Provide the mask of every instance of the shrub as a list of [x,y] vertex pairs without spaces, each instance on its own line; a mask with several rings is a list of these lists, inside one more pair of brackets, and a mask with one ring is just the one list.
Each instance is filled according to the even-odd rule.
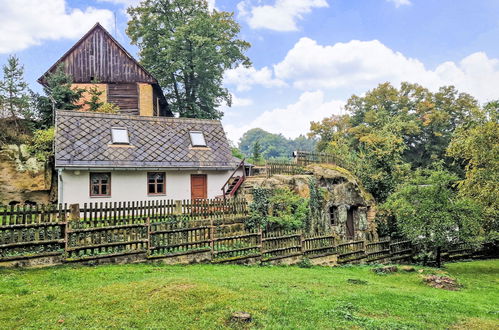
[[39,160],[44,161],[48,159],[49,157],[53,155],[53,143],[55,135],[55,131],[54,127],[51,127],[47,129],[35,130],[31,143],[28,147],[28,151],[33,155]]
[[93,112],[103,113],[116,114],[118,113],[120,109],[117,105],[110,103],[106,103],[108,102],[104,103],[98,108]]

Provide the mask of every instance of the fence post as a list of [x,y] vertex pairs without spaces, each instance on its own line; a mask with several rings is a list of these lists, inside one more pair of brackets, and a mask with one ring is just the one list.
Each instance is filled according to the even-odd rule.
[[68,257],[69,234],[69,225],[71,221],[78,221],[80,218],[80,209],[79,204],[70,204],[69,207],[69,217],[66,217],[64,224],[64,253],[65,257]]
[[182,213],[182,201],[180,200],[175,200],[175,207],[174,214],[177,215],[181,215]]
[[147,228],[147,239],[146,248],[147,246],[146,255],[146,259],[150,254],[150,246],[151,230],[150,217],[148,216],[146,220]]
[[264,252],[263,245],[263,230],[260,224],[258,227],[259,228],[258,230],[260,246],[260,258],[264,257],[263,256],[263,250]]
[[211,261],[213,261],[214,257],[214,247],[215,231],[214,233],[215,228],[214,227],[214,222],[212,217],[210,220],[210,245],[211,257]]

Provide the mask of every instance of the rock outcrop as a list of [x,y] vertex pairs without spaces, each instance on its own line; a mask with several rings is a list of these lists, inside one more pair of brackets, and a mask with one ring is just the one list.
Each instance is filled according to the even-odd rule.
[[16,145],[8,145],[0,150],[0,204],[4,205],[22,203],[48,203],[50,200],[50,194],[52,183],[52,171],[48,165],[44,162],[40,162],[35,158],[30,156],[25,145],[18,146]]
[[362,186],[357,178],[346,169],[331,164],[314,164],[306,167],[305,172],[310,174],[292,175],[274,175],[270,177],[260,176],[248,177],[239,191],[239,196],[244,196],[248,201],[252,202],[252,188],[276,189],[281,188],[288,188],[304,198],[310,198],[310,181],[313,177],[316,183],[324,193],[324,204],[322,212],[321,227],[330,227],[339,239],[373,239],[377,238],[375,222],[376,206],[374,198]]

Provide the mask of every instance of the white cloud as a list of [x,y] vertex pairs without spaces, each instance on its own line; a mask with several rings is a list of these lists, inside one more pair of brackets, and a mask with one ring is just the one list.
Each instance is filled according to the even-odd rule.
[[240,2],[237,6],[239,12],[239,16],[247,22],[251,28],[256,29],[262,28],[277,31],[294,31],[298,30],[297,21],[303,19],[303,15],[311,12],[312,8],[319,8],[328,7],[328,4],[326,0],[275,0],[274,5],[254,5],[255,1],[249,0],[245,0]]
[[250,90],[253,85],[260,85],[268,88],[275,87],[283,87],[287,84],[281,80],[273,78],[272,70],[267,67],[264,67],[258,70],[253,67],[247,68],[243,66],[238,66],[237,68],[230,70],[226,71],[224,75],[224,83],[230,85],[236,86],[237,91],[245,91]]
[[410,0],[388,0],[386,1],[393,3],[398,9],[401,6],[407,5],[411,5],[412,4]]
[[232,107],[245,107],[249,106],[253,104],[253,100],[249,98],[241,98],[232,93],[231,95],[232,97]]
[[414,82],[434,90],[442,85],[454,85],[460,90],[470,93],[483,101],[498,98],[499,94],[497,87],[499,83],[499,59],[489,59],[485,53],[474,53],[457,63],[451,62],[444,62],[433,70],[427,69],[422,62],[417,59],[407,57],[403,54],[392,50],[377,40],[369,41],[352,40],[350,42],[324,46],[309,38],[301,38],[287,54],[282,62],[274,65],[275,79],[292,83],[295,88],[306,90],[342,88],[353,91],[364,90],[375,87],[377,84],[388,81],[396,85],[403,81]]
[[304,92],[299,98],[297,102],[289,105],[284,108],[278,108],[267,111],[263,113],[247,124],[241,126],[237,126],[228,124],[224,124],[230,140],[237,142],[244,132],[252,128],[261,128],[273,133],[281,133],[287,137],[294,138],[309,131],[311,121],[318,121],[333,114],[340,114],[344,105],[344,101],[334,100],[326,100],[324,93],[320,90],[311,92]]
[[0,53],[8,53],[22,50],[34,45],[40,45],[44,40],[75,39],[80,37],[86,32],[97,22],[99,22],[108,28],[112,26],[113,18],[113,13],[109,10],[87,7],[83,10],[79,9],[72,9],[67,7],[65,0],[46,0],[42,1],[36,0],[0,0],[1,15],[0,24]]

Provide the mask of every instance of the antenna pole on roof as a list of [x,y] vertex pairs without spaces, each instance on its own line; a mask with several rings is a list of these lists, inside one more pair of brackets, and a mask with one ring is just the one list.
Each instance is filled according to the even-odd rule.
[[113,11],[114,19],[114,36],[117,40],[117,22],[116,11]]

